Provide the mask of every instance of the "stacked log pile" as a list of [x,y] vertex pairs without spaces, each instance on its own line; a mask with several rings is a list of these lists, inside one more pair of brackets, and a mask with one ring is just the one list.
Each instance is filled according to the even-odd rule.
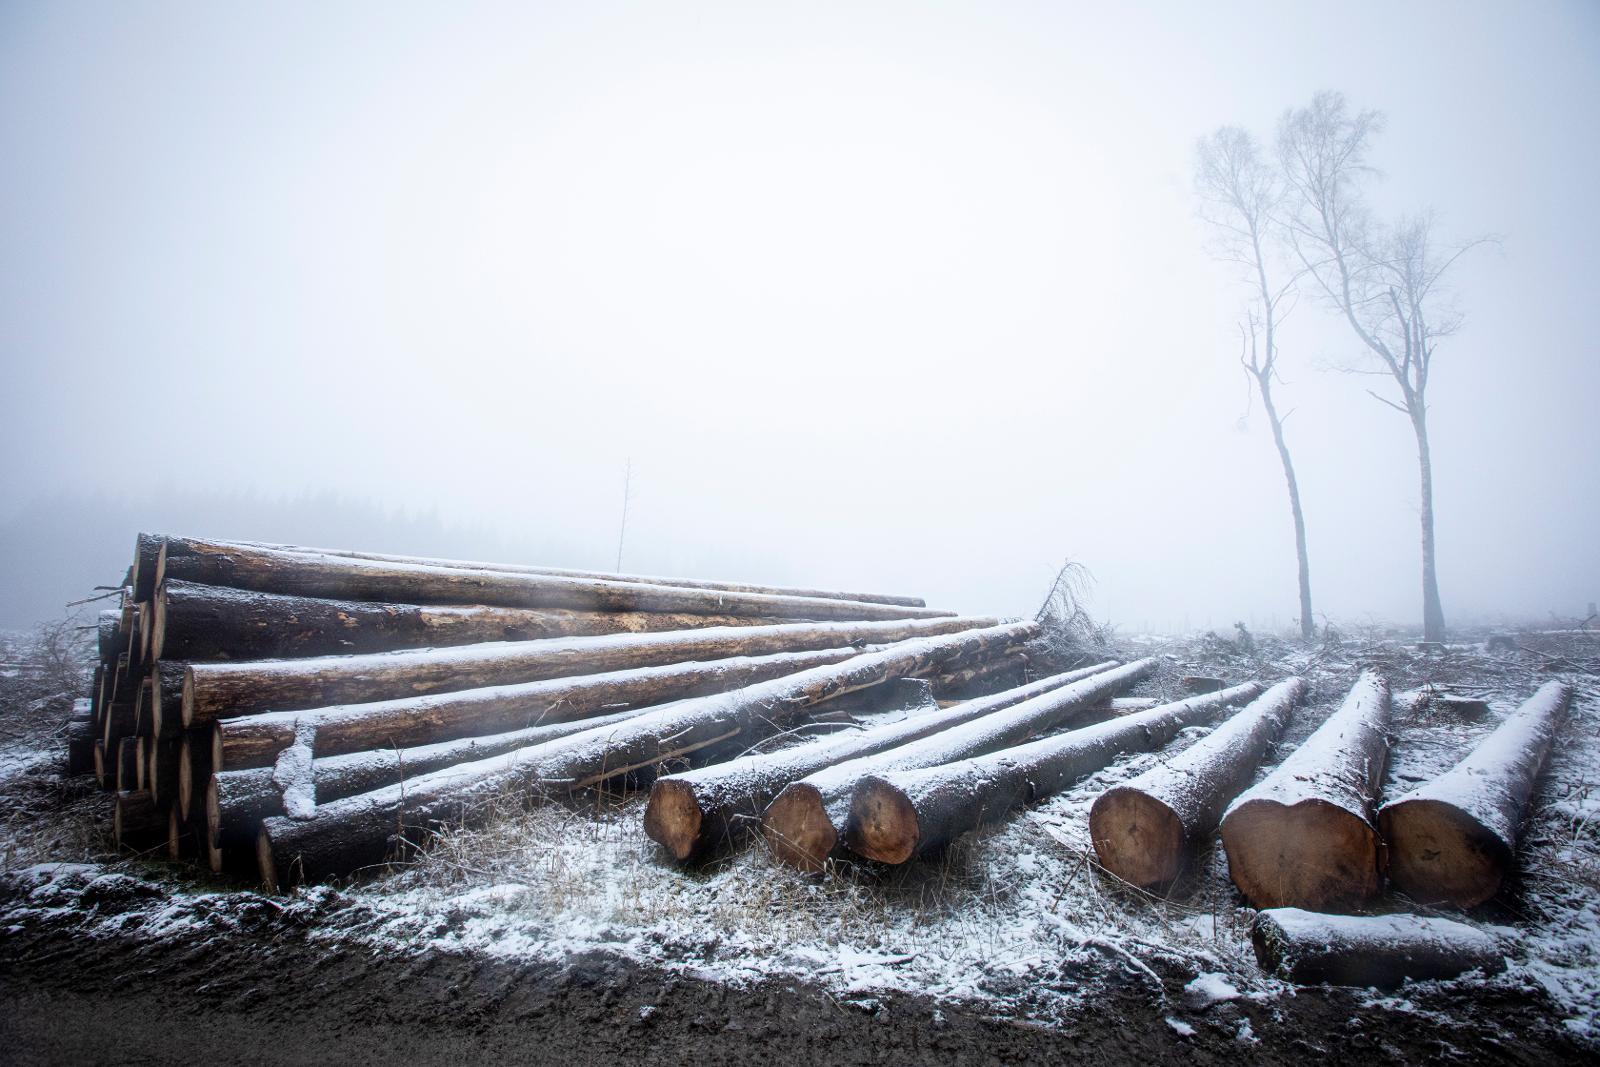
[[[924,677],[953,692],[989,671],[1015,668],[1038,627],[937,611],[910,597],[635,576],[142,534],[114,606],[98,617],[99,659],[90,695],[77,705],[67,731],[68,767],[116,793],[114,831],[125,848],[200,856],[214,870],[264,857],[261,869],[274,881],[281,870],[338,874],[393,852],[397,828],[433,821],[455,801],[493,789],[547,792],[581,788],[674,760],[727,758],[731,745],[827,712],[848,694]],[[376,842],[357,812],[385,812],[385,831]],[[289,843],[314,842],[309,863]]]

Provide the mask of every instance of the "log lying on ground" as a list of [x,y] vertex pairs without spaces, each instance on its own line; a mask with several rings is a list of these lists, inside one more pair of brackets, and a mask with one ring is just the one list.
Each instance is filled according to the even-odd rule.
[[1004,688],[1012,688],[1023,683],[1022,676],[1030,664],[1026,655],[1020,653],[945,674],[933,680],[935,695],[941,700],[953,697],[959,699],[971,689],[986,686],[993,688],[1009,680],[1014,679],[1013,685]]
[[94,773],[94,748],[97,738],[92,722],[87,720],[76,720],[69,724],[66,737],[67,745],[67,770],[69,775],[76,775]]
[[[1073,721],[1099,703],[1129,688],[1156,670],[1157,660],[1145,659],[1107,670],[1092,667],[1089,675],[1064,686],[1050,686],[1051,679],[948,709],[960,722],[915,741],[876,754],[842,762],[795,781],[783,788],[762,816],[762,832],[773,853],[781,862],[809,871],[821,870],[829,858],[840,852],[854,790],[866,775],[921,769],[994,751]],[[1020,701],[1010,699],[1026,692]]]
[[[644,708],[634,708],[595,718],[533,726],[492,735],[465,738],[417,747],[382,749],[315,758],[311,764],[311,794],[291,799],[296,804],[308,799],[319,804],[374,791],[442,769],[487,758],[588,730],[613,726],[646,712]],[[291,780],[279,784],[273,765],[237,770],[222,770],[211,775],[206,794],[206,816],[210,840],[219,848],[252,844],[262,819],[287,814],[284,792]]]
[[976,757],[915,770],[906,770],[866,776],[854,790],[843,842],[851,851],[882,863],[899,864],[946,845],[965,832],[1002,820],[1012,810],[1051,796],[1079,778],[1103,768],[1124,753],[1162,748],[1184,728],[1208,722],[1261,693],[1260,683],[1247,683]]
[[99,657],[102,661],[113,660],[121,650],[119,643],[122,637],[119,626],[121,613],[119,609],[108,609],[100,612],[97,618],[97,645]]
[[1513,865],[1518,836],[1535,784],[1566,716],[1573,688],[1562,682],[1547,683],[1449,771],[1382,807],[1378,823],[1388,847],[1389,873],[1395,884],[1420,903],[1470,908],[1495,896]]
[[904,605],[660,585],[602,579],[434,566],[321,555],[185,539],[169,539],[163,546],[156,585],[171,579],[291,595],[417,604],[471,604],[515,608],[562,608],[589,611],[646,611],[843,620],[946,617],[952,613]]
[[123,737],[133,736],[136,732],[137,722],[137,705],[134,692],[130,687],[124,696],[114,700],[106,707],[101,738],[109,750],[114,750],[116,744]]
[[587,718],[605,711],[639,707],[730,690],[851,658],[860,652],[852,647],[689,662],[400,699],[300,711],[274,712],[221,720],[214,725],[213,770],[227,770],[266,766],[308,729],[314,737],[311,748],[317,756],[330,756],[385,747],[422,745],[464,737]]
[[119,791],[116,797],[113,820],[113,834],[119,848],[141,851],[166,841],[168,829],[168,815],[157,807],[148,790]]
[[150,697],[152,719],[150,732],[157,737],[175,737],[182,732],[182,707],[184,680],[187,666],[185,662],[157,661],[152,667],[150,681],[151,686]]
[[1038,634],[1038,626],[1030,621],[907,641],[877,651],[729,693],[680,702],[626,721],[415,778],[400,785],[319,806],[311,819],[266,819],[257,840],[257,856],[263,882],[271,887],[287,880],[321,877],[383,860],[398,830],[482,818],[484,800],[505,796],[524,797],[537,788],[559,791],[579,790],[618,775],[680,757],[727,739],[790,726],[824,700],[899,677],[924,677],[1002,652]]
[[653,784],[644,817],[645,832],[679,862],[700,857],[735,841],[744,831],[755,829],[768,802],[788,785],[828,767],[887,751],[1110,669],[1118,665],[1113,661],[1051,678],[955,708],[920,712],[897,722],[839,736],[830,736],[775,752],[750,755],[732,761],[658,778]]
[[1264,970],[1300,984],[1393,987],[1405,980],[1449,979],[1475,969],[1491,975],[1505,968],[1505,951],[1494,936],[1458,921],[1405,914],[1377,916],[1327,915],[1289,907],[1258,912],[1250,932],[1258,963]]
[[1233,801],[1220,824],[1232,881],[1256,907],[1301,907],[1319,911],[1355,906],[1374,898],[1382,884],[1383,850],[1372,816],[1388,750],[1387,730],[1391,707],[1389,687],[1381,677],[1368,672],[1359,679],[1340,708],[1266,778]]
[[1192,845],[1214,832],[1227,805],[1247,785],[1269,746],[1277,739],[1307,689],[1303,680],[1295,677],[1279,683],[1184,752],[1142,774],[1099,795],[1089,814],[1090,837],[1100,862],[1111,873],[1139,887],[1169,883],[1179,877]]
[[265,593],[170,580],[162,586],[155,599],[151,647],[154,658],[197,661],[242,660],[355,654],[500,641],[523,641],[572,636],[659,632],[721,626],[769,625],[785,622],[780,618],[700,614],[519,609],[478,606],[434,606],[326,599]]
[[688,661],[878,644],[989,626],[994,620],[965,618],[881,622],[825,622],[707,629],[667,633],[623,634],[479,645],[363,655],[242,663],[191,664],[185,672],[182,701],[184,726],[193,728],[222,718],[269,710],[297,710],[598,673]]

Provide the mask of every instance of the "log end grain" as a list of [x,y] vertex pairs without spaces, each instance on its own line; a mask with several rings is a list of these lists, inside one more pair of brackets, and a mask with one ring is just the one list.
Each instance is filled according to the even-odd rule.
[[1380,828],[1389,851],[1389,874],[1397,886],[1420,904],[1430,905],[1446,904],[1465,909],[1485,902],[1498,892],[1514,859],[1505,842],[1466,811],[1440,800],[1417,798],[1392,803],[1380,812]]
[[644,818],[644,827],[648,836],[659,843],[678,861],[687,861],[698,851],[704,814],[692,783],[670,779],[656,780],[651,789]]
[[1186,842],[1182,822],[1169,806],[1158,799],[1136,789],[1116,787],[1101,794],[1090,809],[1089,824],[1091,840],[1101,864],[1114,875],[1136,886],[1144,887],[1171,883],[1180,875],[1186,852]]
[[1374,898],[1381,888],[1383,847],[1374,826],[1340,806],[1315,798],[1290,805],[1259,798],[1235,807],[1222,822],[1221,837],[1227,854],[1230,877],[1239,890],[1258,908],[1290,907],[1324,911],[1357,906]]
[[810,784],[796,782],[783,789],[768,807],[762,819],[762,833],[774,856],[782,863],[809,872],[821,871],[837,844],[837,832],[827,814],[822,794]]
[[864,857],[888,864],[902,864],[915,855],[922,834],[916,808],[903,792],[881,779],[869,776],[860,783],[852,799],[850,815],[844,837],[846,846]]

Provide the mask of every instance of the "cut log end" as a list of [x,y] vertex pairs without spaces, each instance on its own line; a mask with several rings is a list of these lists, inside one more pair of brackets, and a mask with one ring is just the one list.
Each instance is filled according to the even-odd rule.
[[774,856],[782,863],[809,872],[821,871],[837,844],[837,833],[826,812],[823,797],[817,789],[805,783],[795,783],[782,790],[767,809],[762,820],[763,835]]
[[845,834],[845,843],[853,851],[872,860],[888,864],[900,864],[906,862],[915,854],[921,834],[916,808],[903,792],[880,779],[869,777],[858,786],[852,802],[850,817]]
[[669,779],[655,781],[651,789],[644,818],[644,827],[648,836],[659,843],[678,861],[687,861],[698,850],[704,814],[691,783]]
[[1310,800],[1287,806],[1271,800],[1251,800],[1234,809],[1222,823],[1221,834],[1233,883],[1258,908],[1293,907],[1318,911],[1357,906],[1372,899],[1381,889],[1381,844],[1376,830],[1363,819],[1338,806],[1321,800]]
[[1454,805],[1442,801],[1419,798],[1391,804],[1380,813],[1380,826],[1390,851],[1390,875],[1396,885],[1421,905],[1447,904],[1464,909],[1486,902],[1498,892],[1514,859],[1504,843],[1474,817]]
[[1181,872],[1187,847],[1182,822],[1167,804],[1139,790],[1117,787],[1104,792],[1092,805],[1089,820],[1091,841],[1101,864],[1112,874],[1136,886],[1145,887],[1172,883]]
[[1407,980],[1446,980],[1476,969],[1490,975],[1505,968],[1504,950],[1491,934],[1449,919],[1401,914],[1376,916],[1323,915],[1290,908],[1259,911],[1251,928],[1251,942],[1262,969],[1297,983],[1392,988]]

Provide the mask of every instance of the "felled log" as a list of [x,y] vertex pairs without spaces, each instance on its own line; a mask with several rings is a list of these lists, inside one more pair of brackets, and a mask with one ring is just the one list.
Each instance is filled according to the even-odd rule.
[[194,823],[183,820],[176,805],[171,805],[168,809],[167,856],[169,860],[174,861],[197,855],[201,849],[197,828]]
[[1010,688],[1023,684],[1023,676],[1028,668],[1029,661],[1025,654],[1018,653],[942,675],[932,680],[934,692],[938,699],[959,698],[975,688],[986,686],[993,687],[1003,685],[1007,680],[1013,684],[1004,686]]
[[1364,673],[1339,708],[1266,778],[1234,800],[1221,821],[1221,834],[1233,882],[1256,907],[1300,907],[1316,910],[1331,910],[1359,905],[1375,896],[1381,887],[1383,854],[1372,814],[1387,755],[1391,697],[1387,683],[1376,674]]
[[134,559],[130,572],[129,588],[131,597],[139,601],[149,600],[156,591],[160,552],[167,538],[160,535],[139,533],[136,538]]
[[134,736],[127,736],[118,739],[116,751],[116,769],[115,788],[120,791],[133,791],[138,789],[138,738]]
[[151,651],[156,660],[244,660],[367,653],[428,647],[449,647],[493,641],[522,641],[572,636],[658,632],[709,627],[778,624],[785,619],[701,614],[518,609],[478,606],[433,606],[291,596],[168,580],[154,600]]
[[1055,794],[1075,780],[1103,768],[1124,753],[1160,749],[1185,728],[1214,720],[1228,708],[1247,702],[1262,691],[1259,683],[1247,683],[1020,745],[922,769],[893,771],[865,776],[854,790],[843,842],[853,852],[884,864],[900,864],[948,844],[961,834],[1003,820],[1007,813]]
[[108,609],[100,612],[97,617],[97,645],[99,657],[102,661],[113,660],[121,650],[119,643],[121,639],[119,628],[121,613],[119,609]]
[[182,701],[185,727],[203,726],[219,718],[271,711],[295,710],[414,696],[700,660],[868,645],[961,631],[991,624],[993,620],[966,618],[880,622],[833,622],[714,628],[668,633],[622,634],[502,643],[350,656],[242,663],[189,664],[185,672]]
[[112,750],[121,738],[135,735],[137,731],[137,705],[133,689],[129,688],[122,698],[113,700],[107,708],[102,729],[101,740]]
[[690,860],[732,843],[745,832],[759,827],[761,814],[773,797],[790,784],[828,767],[890,750],[1117,666],[1109,661],[955,708],[914,713],[904,720],[864,730],[826,736],[809,743],[658,778],[652,785],[644,817],[644,831],[678,861]]
[[833,620],[893,619],[944,617],[952,613],[904,605],[721,590],[493,570],[469,569],[310,554],[214,542],[169,538],[163,546],[156,584],[171,579],[291,595],[416,604],[472,604],[516,608],[562,608],[589,611],[677,612]]
[[1548,682],[1451,769],[1381,808],[1378,823],[1388,847],[1389,873],[1394,882],[1412,898],[1425,905],[1448,904],[1467,909],[1494,897],[1513,866],[1518,837],[1536,782],[1567,713],[1573,687],[1563,682]]
[[114,755],[109,754],[105,742],[101,739],[96,739],[93,748],[93,770],[98,786],[103,790],[115,789],[116,781],[116,763]]
[[1192,845],[1214,832],[1226,806],[1247,785],[1270,745],[1276,740],[1305,693],[1306,685],[1299,677],[1280,682],[1184,752],[1098,796],[1089,814],[1090,837],[1101,864],[1111,873],[1137,886],[1167,884],[1179,877]]
[[[1078,719],[1092,708],[1155,672],[1157,660],[1143,659],[1133,663],[1092,673],[1067,685],[1037,689],[1051,679],[989,698],[981,698],[948,710],[953,713],[966,713],[961,723],[880,753],[838,763],[799,779],[784,787],[762,815],[762,832],[774,855],[782,862],[809,871],[822,870],[828,859],[840,852],[855,788],[866,776],[931,767],[1004,748]],[[1013,695],[1028,693],[1021,701],[1009,700]]]
[[264,884],[271,886],[302,878],[316,878],[381,861],[391,851],[391,840],[407,827],[427,827],[482,818],[482,801],[490,797],[525,796],[534,790],[572,791],[692,753],[729,738],[790,726],[824,700],[896,677],[924,677],[1010,648],[1038,634],[1038,625],[1029,621],[901,642],[881,650],[727,693],[680,702],[623,722],[410,779],[400,785],[318,806],[311,818],[297,820],[284,817],[267,818],[257,839],[257,858]]
[[181,770],[181,752],[182,738],[180,734],[168,737],[141,739],[146,751],[146,785],[159,807],[176,806],[179,792],[179,778]]
[[150,674],[151,734],[157,737],[175,737],[183,730],[182,713],[184,680],[187,663],[176,661],[155,661]]
[[178,783],[178,803],[181,817],[187,821],[194,821],[198,812],[197,804],[204,802],[207,781],[212,773],[212,739],[203,731],[187,731],[181,736]]
[[1457,921],[1406,914],[1374,916],[1328,915],[1292,908],[1261,910],[1252,924],[1251,939],[1259,965],[1268,972],[1300,984],[1393,987],[1406,980],[1448,979],[1476,969],[1490,975],[1505,968],[1505,950],[1491,934]]
[[67,771],[69,775],[77,775],[93,773],[95,764],[94,755],[94,747],[97,739],[92,722],[87,720],[78,720],[69,724],[66,735],[67,749]]
[[113,821],[113,833],[118,848],[141,851],[166,843],[168,829],[167,815],[157,807],[147,790],[118,791],[115,801]]
[[[319,805],[380,789],[445,768],[480,760],[587,730],[612,726],[643,713],[643,709],[634,708],[594,718],[538,725],[486,736],[470,737],[417,747],[380,749],[316,758],[310,763],[310,791],[301,795]],[[292,780],[287,777],[280,786],[275,768],[271,765],[237,770],[222,770],[211,774],[206,793],[206,818],[210,839],[217,847],[229,848],[252,845],[261,821],[268,817],[287,814],[284,792]]]
[[298,711],[276,712],[219,720],[213,727],[213,771],[266,766],[307,730],[314,736],[313,752],[322,757],[395,746],[412,746],[583,718],[609,710],[644,706],[725,691],[847,659],[859,654],[853,647],[690,662],[367,703]]

